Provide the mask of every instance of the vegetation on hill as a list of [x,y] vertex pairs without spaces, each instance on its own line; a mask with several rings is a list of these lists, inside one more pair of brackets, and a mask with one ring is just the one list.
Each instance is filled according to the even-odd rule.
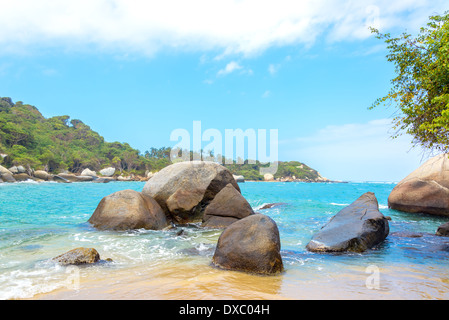
[[[6,167],[21,165],[30,170],[44,170],[54,173],[65,171],[79,173],[85,168],[98,171],[106,167],[115,167],[118,174],[133,174],[144,175],[146,170],[156,172],[172,163],[170,159],[171,147],[151,148],[143,153],[133,148],[127,143],[105,141],[104,138],[79,119],[72,119],[67,115],[45,118],[36,107],[19,101],[15,103],[8,97],[0,98],[0,155],[0,164]],[[315,180],[320,176],[315,170],[302,163],[295,161],[279,162],[275,178],[294,176],[299,179]],[[247,161],[243,164],[225,164],[233,174],[244,176],[246,180],[263,180],[263,176],[259,175],[259,169],[263,166],[259,161],[252,165]],[[198,155],[190,152],[191,159]]]

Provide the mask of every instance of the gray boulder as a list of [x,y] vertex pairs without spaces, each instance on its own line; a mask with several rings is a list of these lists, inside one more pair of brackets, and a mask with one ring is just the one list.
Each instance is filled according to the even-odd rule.
[[113,176],[116,170],[116,169],[112,167],[107,167],[109,168],[105,168],[99,171],[99,172],[102,176],[109,177]]
[[389,226],[388,221],[378,209],[378,203],[374,193],[368,191],[351,204],[340,211],[318,232],[312,238],[306,247],[309,251],[318,252],[342,252],[346,251],[361,252],[371,248],[380,243],[386,238],[389,232]]
[[227,227],[220,236],[216,248],[212,261],[213,265],[222,269],[242,271],[251,273],[264,274],[275,274],[283,271],[283,264],[280,252],[281,247],[279,233],[276,223],[270,217],[260,214],[254,214],[235,222]]
[[162,208],[169,219],[177,223],[201,222],[202,221],[205,208],[220,191],[230,183],[240,193],[240,188],[234,179],[232,173],[226,168],[214,162],[206,161],[187,161],[170,165],[155,174],[151,179],[147,181],[143,189],[143,193],[150,196],[156,200]]
[[221,190],[207,206],[204,212],[202,227],[219,228],[224,228],[232,223],[244,218],[255,213],[254,212],[250,205],[242,195],[235,189],[233,185],[229,183],[228,185]]
[[98,229],[118,230],[143,229],[159,230],[165,228],[168,224],[164,213],[158,203],[150,197],[134,190],[122,190],[114,193],[102,199],[88,222]]

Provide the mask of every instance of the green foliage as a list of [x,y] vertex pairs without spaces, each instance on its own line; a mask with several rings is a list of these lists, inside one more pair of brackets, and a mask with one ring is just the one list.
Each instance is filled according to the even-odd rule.
[[118,169],[143,173],[150,167],[138,150],[132,148],[126,143],[112,142],[114,143],[105,142],[103,137],[86,125],[80,120],[76,119],[71,120],[68,115],[52,117],[47,119],[33,106],[18,102],[14,104],[10,98],[0,98],[0,151],[9,155],[3,161],[5,165],[19,164],[37,169],[45,169],[51,172],[57,172],[63,170],[68,170],[72,172],[78,172],[88,167],[94,170],[99,170],[107,166],[113,166]]
[[389,51],[387,59],[395,64],[396,77],[391,80],[392,87],[389,93],[384,97],[377,99],[371,108],[381,104],[394,103],[400,112],[394,119],[394,129],[397,130],[396,137],[403,132],[410,134],[414,137],[414,143],[427,148],[445,152],[449,152],[449,11],[442,15],[431,16],[426,27],[421,28],[419,35],[415,37],[405,33],[398,37],[392,37],[388,34],[381,34],[377,29],[370,29],[376,34],[378,39],[384,40]]
[[[9,155],[4,158],[0,157],[3,166],[22,165],[27,168],[42,169],[56,173],[63,170],[68,170],[72,172],[80,172],[87,167],[96,171],[112,166],[121,173],[131,173],[143,175],[146,170],[156,172],[171,164],[170,156],[172,151],[171,147],[152,148],[143,155],[127,143],[113,142],[105,142],[104,138],[80,120],[76,119],[71,120],[68,115],[52,117],[47,119],[33,106],[18,102],[14,104],[10,98],[0,98],[0,152]],[[299,162],[291,161],[289,162],[279,162],[276,177],[295,177],[299,179],[316,179],[318,176],[316,171]],[[259,173],[261,167],[266,166],[258,161],[251,163],[247,160],[241,165],[223,158],[222,162],[233,174],[242,175],[248,180],[263,180],[263,176]],[[209,160],[210,155],[184,150],[185,154],[190,154],[190,160],[197,159]],[[180,155],[181,150],[173,150]]]

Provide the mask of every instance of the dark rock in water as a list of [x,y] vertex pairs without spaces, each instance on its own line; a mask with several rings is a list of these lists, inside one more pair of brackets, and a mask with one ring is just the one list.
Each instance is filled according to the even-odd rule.
[[100,229],[117,230],[143,229],[159,230],[165,228],[168,224],[165,216],[161,208],[155,200],[148,196],[133,190],[122,190],[114,193],[102,199],[91,217],[88,221],[96,228]]
[[230,182],[239,193],[240,189],[231,172],[223,166],[211,161],[187,161],[173,164],[166,167],[155,174],[145,185],[142,192],[154,198],[162,208],[169,219],[179,224],[202,221],[205,208],[214,197]]
[[234,222],[253,214],[254,212],[249,204],[239,191],[236,190],[232,184],[228,184],[219,192],[205,209],[203,219],[202,227],[219,228],[224,228]]
[[268,203],[270,204],[266,204],[260,208],[258,209],[260,210],[273,208],[273,207],[286,205],[286,203]]
[[441,236],[449,237],[449,222],[448,222],[439,226],[436,232],[436,235]]
[[346,251],[361,252],[371,248],[380,243],[388,236],[389,230],[389,225],[387,220],[378,209],[378,202],[373,192],[367,192],[360,197],[350,205],[346,207],[339,212],[318,232],[313,237],[306,247],[309,251],[318,252],[342,252]]
[[280,243],[279,232],[276,224],[270,217],[260,214],[255,214],[237,221],[227,227],[220,236],[217,245],[212,261],[213,265],[224,269],[242,271],[261,274],[275,274],[283,271],[283,264],[280,252]]
[[422,233],[408,232],[401,231],[397,232],[394,232],[390,234],[392,236],[410,238],[418,238],[423,237],[424,234]]
[[100,260],[100,256],[96,249],[92,248],[76,248],[65,253],[52,259],[54,261],[62,265],[75,265],[92,264],[97,262]]
[[388,202],[389,207],[393,209],[406,212],[421,213],[449,216],[449,154],[445,153],[437,156],[430,159],[398,183],[389,195]]

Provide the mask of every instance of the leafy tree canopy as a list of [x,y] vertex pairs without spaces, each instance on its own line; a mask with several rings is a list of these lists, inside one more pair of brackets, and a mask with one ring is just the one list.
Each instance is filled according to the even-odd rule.
[[395,137],[405,132],[412,135],[415,144],[432,150],[449,152],[449,11],[442,15],[431,16],[426,27],[421,28],[419,34],[415,37],[405,32],[398,37],[392,37],[389,33],[383,34],[374,28],[370,29],[378,39],[384,40],[389,51],[387,59],[395,64],[396,77],[391,80],[392,86],[390,92],[385,96],[376,100],[371,108],[384,104],[392,104],[399,109],[393,121],[393,127],[396,131]]

